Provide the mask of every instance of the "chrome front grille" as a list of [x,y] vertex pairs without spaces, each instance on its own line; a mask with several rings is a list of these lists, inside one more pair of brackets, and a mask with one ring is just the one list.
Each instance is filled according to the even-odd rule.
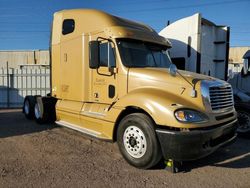
[[234,104],[233,101],[233,94],[231,86],[228,84],[229,85],[219,86],[215,86],[209,87],[209,94],[211,107],[213,111],[221,110],[223,109],[232,108]]
[[203,102],[204,105],[207,111],[213,113],[217,113],[229,111],[233,109],[234,108],[233,93],[232,88],[230,84],[224,81],[220,80],[202,80],[201,83],[201,91]]

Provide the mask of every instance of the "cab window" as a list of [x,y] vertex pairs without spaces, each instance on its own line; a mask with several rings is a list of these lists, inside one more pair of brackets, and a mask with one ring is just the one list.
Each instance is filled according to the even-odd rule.
[[66,35],[73,32],[75,28],[75,21],[72,19],[65,19],[63,22],[62,30],[62,34],[65,35]]
[[107,43],[102,43],[99,45],[100,61],[100,66],[107,67],[115,67],[115,59],[114,50],[111,45],[110,43],[106,42]]

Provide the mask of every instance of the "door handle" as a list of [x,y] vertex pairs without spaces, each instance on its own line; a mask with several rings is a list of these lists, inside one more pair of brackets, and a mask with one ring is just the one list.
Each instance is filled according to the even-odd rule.
[[96,98],[100,98],[99,97],[98,93],[94,93],[94,97]]

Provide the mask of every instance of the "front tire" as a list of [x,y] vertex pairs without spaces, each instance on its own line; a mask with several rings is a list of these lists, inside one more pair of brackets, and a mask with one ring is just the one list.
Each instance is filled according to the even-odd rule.
[[117,133],[117,140],[120,151],[123,156],[129,164],[138,168],[146,169],[150,168],[154,166],[159,162],[162,157],[161,153],[160,146],[157,139],[154,126],[154,123],[150,117],[144,114],[140,113],[134,113],[128,115],[122,119],[119,125]]

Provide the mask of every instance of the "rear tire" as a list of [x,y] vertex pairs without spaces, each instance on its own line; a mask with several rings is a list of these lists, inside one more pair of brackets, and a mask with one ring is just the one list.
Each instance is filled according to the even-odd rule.
[[55,122],[56,118],[56,114],[55,107],[57,100],[56,98],[50,97],[36,97],[36,101],[34,107],[34,116],[36,120],[37,123],[42,124],[47,123],[51,123]]
[[37,123],[42,124],[46,123],[48,119],[48,114],[46,114],[44,107],[44,105],[42,101],[41,102],[37,102],[39,101],[37,100],[34,106],[34,116]]
[[162,157],[160,146],[157,139],[155,130],[154,123],[150,117],[144,114],[140,113],[134,113],[128,115],[122,119],[119,125],[117,132],[117,140],[120,151],[123,156],[129,164],[138,168],[146,169],[150,168],[154,166],[159,162]]
[[26,118],[29,119],[33,119],[34,117],[34,108],[36,101],[35,97],[33,96],[26,96],[24,100],[23,107],[23,113],[24,113]]

